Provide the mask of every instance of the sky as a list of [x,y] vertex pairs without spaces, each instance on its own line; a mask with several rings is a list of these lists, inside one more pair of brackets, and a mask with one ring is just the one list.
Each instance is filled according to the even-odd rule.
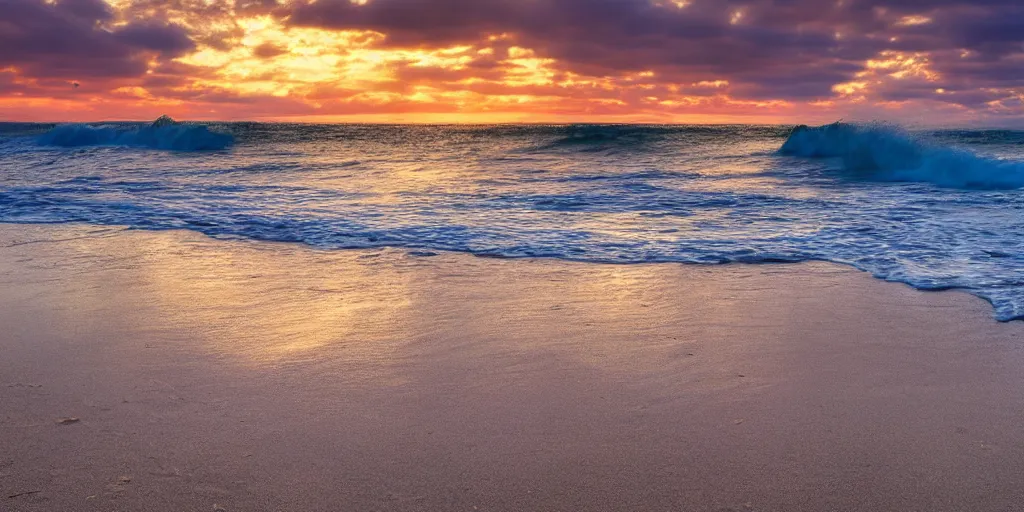
[[842,119],[895,121],[905,125],[1024,126],[1024,0],[155,0],[0,0],[0,121],[80,121],[152,119],[165,113],[179,119],[321,122],[483,122],[816,123]]

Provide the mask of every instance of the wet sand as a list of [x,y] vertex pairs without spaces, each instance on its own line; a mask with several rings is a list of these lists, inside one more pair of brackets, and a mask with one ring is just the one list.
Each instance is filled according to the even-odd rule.
[[214,240],[189,232],[140,232],[82,226],[0,225],[0,510],[7,511],[749,511],[1024,511],[1024,323],[998,324],[985,301],[958,292],[922,293],[833,264],[697,266],[677,265],[599,265],[546,260],[496,260],[461,254],[415,255],[403,250],[318,251],[296,245]]

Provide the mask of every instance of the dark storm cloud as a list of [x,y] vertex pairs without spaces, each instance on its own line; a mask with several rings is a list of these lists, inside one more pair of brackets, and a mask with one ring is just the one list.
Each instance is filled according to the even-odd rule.
[[104,28],[104,23],[111,21],[113,16],[108,6],[100,0],[63,0],[50,4],[37,0],[0,0],[0,68],[11,67],[18,69],[23,76],[77,78],[89,77],[106,78],[139,76],[146,71],[146,54],[170,57],[181,55],[195,46],[182,28],[175,25],[156,21],[130,23],[112,31]]
[[115,37],[120,41],[131,47],[144,49],[156,52],[167,57],[176,57],[187,53],[195,49],[195,44],[188,36],[181,27],[159,22],[139,22],[127,26],[114,32]]
[[803,100],[829,96],[833,85],[853,79],[864,63],[886,49],[913,52],[971,52],[971,60],[997,63],[997,71],[937,60],[937,71],[953,80],[976,80],[976,87],[992,87],[1019,79],[1019,70],[998,63],[1024,51],[1024,6],[1020,0],[841,0],[692,0],[682,9],[667,0],[374,0],[360,6],[348,0],[320,0],[292,4],[289,24],[340,29],[368,29],[387,34],[386,45],[423,47],[476,42],[491,34],[510,33],[520,45],[535,49],[541,56],[555,58],[563,69],[592,75],[654,70],[665,80],[728,80],[732,85],[730,92],[741,97]]

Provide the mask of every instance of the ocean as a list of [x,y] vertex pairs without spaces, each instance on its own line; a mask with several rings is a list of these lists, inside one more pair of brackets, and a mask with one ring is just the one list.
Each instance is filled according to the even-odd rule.
[[961,289],[991,302],[998,321],[1024,318],[1024,131],[909,131],[886,125],[837,125],[795,129],[791,126],[533,125],[472,126],[263,124],[259,123],[53,125],[0,123],[0,223],[84,223],[152,230],[189,229],[217,238],[300,243],[326,250],[387,246],[405,248],[417,258],[448,250],[504,258],[555,258],[585,262],[718,264],[832,261],[923,290]]

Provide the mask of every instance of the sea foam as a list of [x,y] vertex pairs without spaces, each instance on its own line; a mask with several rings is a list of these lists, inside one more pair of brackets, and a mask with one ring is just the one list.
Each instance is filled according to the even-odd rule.
[[844,169],[854,177],[881,181],[928,182],[942,187],[972,189],[1014,189],[1024,187],[1024,164],[979,156],[967,150],[943,147],[910,134],[898,128],[885,125],[861,125],[841,123],[817,127],[799,126],[794,129],[780,149],[780,154],[813,158],[840,158]]
[[176,122],[165,115],[149,125],[143,126],[68,124],[58,125],[38,138],[39,143],[45,145],[67,147],[111,145],[182,151],[220,150],[231,146],[235,140],[231,135],[210,131],[206,126]]

